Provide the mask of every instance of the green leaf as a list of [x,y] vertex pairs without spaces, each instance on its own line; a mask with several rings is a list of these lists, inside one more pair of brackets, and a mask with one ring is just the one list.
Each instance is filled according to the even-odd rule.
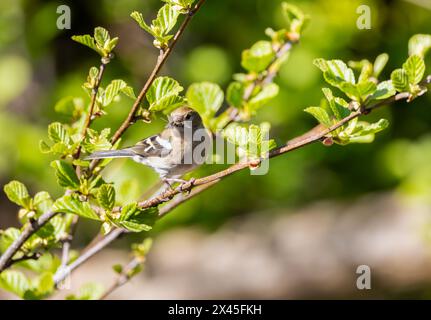
[[319,123],[323,124],[324,126],[329,127],[332,125],[332,122],[327,112],[324,108],[320,107],[309,107],[304,110],[304,111],[310,114],[317,119]]
[[354,74],[352,69],[348,68],[344,62],[340,60],[332,60],[316,59],[313,63],[323,72],[325,80],[330,84],[334,86],[338,87],[344,82],[355,84],[355,79]]
[[31,199],[28,193],[28,191],[24,184],[18,181],[15,180],[10,182],[4,186],[4,191],[7,196],[9,199],[11,201],[18,205],[23,207],[29,209],[30,205]]
[[160,30],[160,34],[165,35],[169,33],[176,24],[178,16],[179,16],[179,12],[174,9],[171,5],[167,4],[166,3],[158,12],[157,17],[152,23],[154,29],[158,29]]
[[138,243],[132,244],[132,250],[134,255],[138,257],[145,257],[149,252],[152,246],[153,242],[151,238],[146,238],[140,243]]
[[153,35],[153,30],[146,24],[142,14],[136,11],[133,11],[130,16],[137,22],[140,27],[146,31],[154,36],[156,35],[154,33]]
[[365,80],[367,81],[360,82],[356,85],[358,94],[361,100],[364,101],[368,96],[372,94],[377,90],[377,86],[376,85],[373,81],[369,80]]
[[375,138],[375,134],[383,130],[388,127],[389,123],[386,119],[381,119],[376,123],[370,124],[366,122],[353,119],[348,125],[337,137],[334,137],[334,141],[339,144],[344,145],[351,143],[369,143],[373,142]]
[[77,296],[75,295],[70,295],[65,298],[68,300],[99,300],[102,296],[105,291],[104,287],[102,285],[95,283],[87,283],[80,288]]
[[305,15],[304,14],[299,8],[289,3],[283,2],[282,5],[282,12],[285,19],[287,23],[287,28],[290,32],[301,33],[308,23],[309,17]]
[[4,270],[0,275],[0,287],[7,291],[11,292],[15,294],[20,297],[24,297],[25,292],[31,288],[31,283],[23,273],[13,270]]
[[118,38],[111,39],[109,34],[107,30],[101,27],[96,27],[94,31],[94,37],[88,35],[78,35],[72,36],[72,40],[87,46],[92,49],[98,53],[103,57],[108,57],[111,52],[115,47],[118,42]]
[[261,91],[249,100],[248,104],[251,114],[254,114],[256,110],[266,105],[271,101],[278,95],[279,91],[279,87],[276,83],[271,83],[264,86]]
[[393,85],[391,80],[387,80],[379,83],[376,90],[370,97],[371,100],[377,100],[386,99],[396,94],[396,91]]
[[54,204],[53,209],[58,212],[76,214],[85,218],[87,218],[100,221],[100,217],[94,212],[88,202],[82,202],[72,196],[68,195],[60,198],[56,200]]
[[32,285],[33,289],[36,293],[36,297],[37,296],[41,298],[53,292],[55,283],[54,284],[53,275],[51,272],[43,272],[43,273],[32,281]]
[[123,206],[119,219],[115,220],[114,219],[114,223],[121,227],[128,229],[129,231],[136,232],[148,231],[151,230],[158,216],[158,208],[141,209],[138,207],[136,202]]
[[208,82],[202,82],[193,84],[188,88],[186,96],[187,100],[191,107],[195,109],[202,117],[206,125],[213,118],[222,105],[224,98],[224,94],[221,88],[216,84]]
[[189,9],[190,9],[195,0],[161,0],[173,6],[174,9],[184,14],[186,14],[188,10]]
[[42,192],[39,192],[34,196],[33,205],[39,213],[44,213],[50,209],[53,203],[51,197],[48,192],[44,191],[40,191]]
[[83,99],[70,96],[68,96],[61,99],[55,104],[54,108],[56,112],[65,115],[74,117],[78,117],[82,111],[83,109]]
[[51,123],[48,127],[48,136],[51,141],[55,143],[61,142],[66,145],[69,145],[70,141],[70,137],[68,132],[64,125],[58,122],[53,122],[55,123]]
[[403,65],[403,68],[406,72],[408,77],[409,83],[415,85],[419,83],[422,79],[424,75],[425,71],[425,65],[424,61],[420,56],[416,55],[411,55]]
[[376,78],[378,78],[381,73],[386,65],[389,59],[389,55],[385,53],[383,53],[378,56],[377,56],[373,65],[373,76]]
[[417,55],[423,58],[431,47],[431,35],[427,34],[416,34],[410,38],[408,45],[409,51],[409,55]]
[[393,71],[391,75],[391,80],[394,88],[399,92],[408,92],[409,90],[409,79],[408,74],[405,70],[400,68]]
[[270,123],[263,123],[258,126],[253,124],[248,126],[235,123],[231,123],[223,132],[223,136],[231,143],[238,146],[238,153],[240,157],[256,158],[265,157],[267,152],[276,147],[275,141],[269,138]]
[[105,128],[99,133],[96,131],[92,129],[88,129],[87,132],[87,136],[82,145],[86,153],[91,153],[95,151],[112,149],[111,148],[112,146],[110,142],[109,137],[111,130],[110,128]]
[[120,79],[119,79],[111,81],[111,82],[106,88],[102,97],[101,96],[102,101],[102,105],[105,107],[111,104],[114,99],[115,98],[116,98],[121,91],[122,90],[126,88],[127,86],[126,82]]
[[365,81],[367,81],[373,74],[373,66],[370,61],[366,60],[368,59],[364,59],[360,61],[349,61],[348,65],[355,70],[361,71],[358,80],[359,83]]
[[109,184],[104,184],[98,189],[97,196],[97,200],[100,205],[106,210],[107,210],[111,211],[115,204],[115,200],[116,196],[115,195],[115,190],[113,186]]
[[322,90],[328,102],[329,106],[337,120],[340,120],[345,117],[350,113],[349,109],[348,109],[345,102],[338,100],[339,98],[334,97],[332,91],[328,88],[322,88]]
[[121,88],[121,92],[130,98],[134,100],[138,99],[137,98],[133,88],[129,86],[127,86],[122,89]]
[[131,16],[139,25],[143,29],[155,37],[154,45],[159,48],[166,47],[168,42],[172,37],[169,33],[175,25],[180,12],[174,9],[174,7],[169,4],[166,4],[158,11],[157,18],[153,20],[151,26],[148,26],[145,22],[141,13],[134,11]]
[[147,100],[150,105],[149,110],[154,112],[159,111],[163,111],[167,113],[184,103],[183,98],[179,94],[183,91],[183,87],[181,87],[177,81],[171,78],[167,77],[158,77],[153,83],[148,91],[146,95]]
[[64,161],[60,160],[56,160],[51,163],[51,167],[52,167],[56,170],[55,172],[57,179],[58,184],[63,187],[66,188],[73,190],[78,190],[80,186],[80,182],[73,167],[68,163]]
[[233,107],[239,108],[242,106],[244,94],[244,84],[236,81],[231,83],[230,84],[227,89],[226,95],[226,99],[230,105],[235,106]]
[[105,46],[105,44],[109,43],[110,39],[110,36],[107,30],[101,27],[96,27],[94,31],[94,38],[98,46],[102,47],[103,49]]
[[260,72],[266,69],[275,57],[275,53],[272,47],[271,42],[262,40],[256,43],[249,49],[243,51],[241,64],[246,70],[254,72]]
[[121,274],[123,270],[123,268],[121,264],[116,264],[112,266],[112,267],[115,273],[116,272],[117,274]]
[[6,251],[15,240],[17,240],[21,233],[19,229],[15,228],[9,228],[5,230],[0,230],[0,253],[2,253]]
[[87,34],[85,35],[78,35],[72,36],[72,40],[73,40],[88,47],[92,49],[98,53],[102,56],[104,56],[104,54],[102,50],[96,45],[95,39],[91,36]]

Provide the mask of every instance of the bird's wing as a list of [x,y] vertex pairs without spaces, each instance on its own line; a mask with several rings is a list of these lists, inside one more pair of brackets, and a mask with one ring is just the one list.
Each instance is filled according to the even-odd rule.
[[136,155],[143,157],[164,157],[168,155],[172,151],[172,147],[171,143],[168,139],[163,137],[163,135],[154,135],[140,141],[134,146],[130,148]]

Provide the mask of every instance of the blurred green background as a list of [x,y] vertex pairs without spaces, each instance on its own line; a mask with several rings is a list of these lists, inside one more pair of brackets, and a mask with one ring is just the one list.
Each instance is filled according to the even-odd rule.
[[[98,65],[98,56],[90,50],[70,40],[71,35],[89,33],[98,25],[108,29],[112,35],[120,37],[115,59],[108,67],[104,83],[115,78],[122,78],[139,91],[154,64],[158,53],[152,46],[150,36],[139,29],[129,15],[134,10],[142,11],[147,20],[154,16],[161,4],[159,0],[94,0],[90,1],[2,0],[0,4],[0,149],[0,181],[2,185],[15,178],[29,185],[30,191],[47,190],[58,196],[61,191],[56,187],[53,171],[49,166],[50,158],[39,152],[38,141],[46,137],[46,127],[49,122],[65,120],[53,111],[57,101],[65,96],[86,97],[81,87],[90,67]],[[269,173],[263,176],[252,176],[246,171],[236,174],[179,208],[160,222],[153,232],[161,232],[173,226],[196,224],[213,231],[232,217],[265,209],[265,214],[280,208],[293,209],[321,199],[352,200],[370,192],[396,190],[399,196],[431,203],[431,114],[430,110],[431,94],[407,104],[402,102],[369,115],[370,121],[385,117],[392,123],[372,144],[326,147],[316,144],[271,161]],[[328,0],[302,1],[293,1],[312,17],[299,46],[294,49],[276,81],[282,89],[277,100],[260,112],[254,122],[269,121],[272,125],[271,135],[280,144],[314,126],[314,120],[302,111],[305,107],[318,104],[322,96],[320,88],[324,85],[320,71],[311,64],[316,57],[350,60],[373,59],[382,52],[390,53],[390,61],[382,76],[388,78],[391,70],[400,66],[407,56],[407,41],[415,33],[431,33],[430,0],[405,1],[399,0],[350,1]],[[175,78],[185,87],[196,81],[213,81],[226,88],[233,73],[240,72],[240,52],[264,36],[265,27],[282,27],[279,0],[208,0],[189,26],[162,72]],[[111,164],[105,174],[107,181],[115,181],[122,198],[136,199],[157,180],[157,176],[149,169],[129,161],[117,160]],[[94,123],[97,128],[109,127],[117,128],[132,105],[129,99],[124,99],[110,107],[109,115]],[[161,129],[164,123],[160,121],[149,125],[137,124],[124,136],[123,145],[131,144]],[[1,194],[0,227],[15,225],[16,208]],[[70,5],[72,15],[72,30],[57,30],[57,7],[62,4]],[[356,27],[357,7],[362,4],[371,6],[372,30],[360,30]],[[90,237],[96,226],[81,226],[78,241],[86,242]],[[199,176],[221,169],[217,164],[199,169],[194,175]],[[425,62],[431,65],[429,56]]]

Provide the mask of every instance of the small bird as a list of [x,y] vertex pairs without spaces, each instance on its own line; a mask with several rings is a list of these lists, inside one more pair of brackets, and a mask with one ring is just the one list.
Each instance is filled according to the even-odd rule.
[[[110,158],[130,158],[137,162],[150,167],[156,171],[162,180],[170,186],[174,182],[186,182],[179,177],[200,165],[205,161],[206,153],[211,143],[211,136],[205,128],[202,122],[200,115],[194,110],[187,106],[182,106],[171,113],[168,117],[168,123],[165,129],[159,134],[154,135],[138,142],[136,145],[118,150],[96,151],[83,159],[88,160]],[[202,144],[199,148],[203,152],[195,155],[195,148]]]

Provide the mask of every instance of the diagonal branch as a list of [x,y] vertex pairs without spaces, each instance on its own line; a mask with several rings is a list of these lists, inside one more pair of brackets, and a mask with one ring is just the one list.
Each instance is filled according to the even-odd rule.
[[[148,200],[139,202],[138,205],[142,208],[154,207],[170,200],[180,193],[179,196],[160,209],[159,214],[160,218],[164,216],[183,203],[218,183],[224,178],[231,175],[236,172],[251,166],[254,167],[259,164],[254,161],[240,163],[233,165],[227,169],[208,176],[206,177],[186,182],[175,189],[166,191],[160,195]],[[411,94],[405,93],[400,93],[378,103],[364,108],[360,108],[330,127],[326,128],[321,125],[317,125],[310,130],[303,134],[290,140],[284,145],[270,152],[267,157],[259,161],[267,160],[304,147],[315,142],[323,141],[330,133],[347,124],[354,119],[367,114],[375,109],[397,101],[409,99]],[[84,253],[85,257],[80,259],[79,263],[73,263],[71,271],[89,259],[94,254],[100,251],[121,235],[128,232],[124,229],[114,229],[111,233],[97,241],[94,244],[89,250]],[[423,86],[431,83],[431,76],[429,76],[422,82]],[[117,212],[121,211],[121,207],[115,207],[112,212]],[[183,194],[184,191],[191,191],[187,196]]]

